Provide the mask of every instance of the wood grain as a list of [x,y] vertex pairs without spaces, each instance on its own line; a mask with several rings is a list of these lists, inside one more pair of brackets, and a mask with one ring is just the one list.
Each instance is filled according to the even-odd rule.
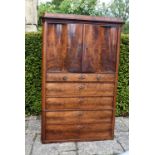
[[75,74],[71,73],[47,73],[47,76],[46,81],[51,82],[58,82],[58,81],[62,82],[60,81],[65,82],[63,81],[68,82],[75,82],[73,81],[77,82],[76,81],[82,82],[81,81],[87,82],[91,81],[89,82],[114,82],[115,80],[115,74],[89,74],[73,73]]
[[87,96],[113,96],[114,90],[114,84],[112,83],[47,83],[46,86],[46,96],[49,97],[70,97]]
[[97,123],[106,122],[110,122],[112,121],[111,116],[112,118],[112,111],[110,110],[106,110],[102,111],[66,111],[60,112],[62,111],[52,112],[46,112],[46,123],[49,124],[75,124],[79,123],[77,124],[90,123]]
[[63,20],[68,22],[71,21],[77,22],[78,21],[83,21],[85,22],[90,21],[92,23],[102,22],[103,23],[109,23],[107,24],[112,23],[121,24],[125,23],[119,18],[106,17],[100,16],[101,17],[97,16],[89,16],[70,14],[59,14],[53,13],[55,14],[49,13],[45,13],[43,17],[45,19],[51,19],[52,21],[59,20],[59,21]]
[[43,37],[42,60],[42,126],[41,137],[42,143],[73,141],[83,141],[113,139],[114,137],[115,116],[117,87],[120,41],[120,29],[123,22],[122,20],[118,19],[102,17],[98,17],[75,15],[53,14],[45,14],[43,18]]
[[102,72],[111,73],[115,73],[116,69],[116,63],[117,47],[117,28],[104,28],[104,45],[102,49],[102,53],[101,57],[102,61],[101,64],[102,62]]
[[81,97],[77,98],[46,98],[46,109],[49,110],[80,110],[102,110],[107,109],[112,110],[113,108],[113,97]]
[[82,50],[82,31],[83,25],[79,24],[48,24],[48,32],[47,41],[48,45],[47,52],[47,72],[66,72],[64,71],[73,72],[81,72],[81,68]]
[[60,140],[75,139],[97,138],[109,136],[111,135],[110,130],[111,132],[111,124],[109,123],[104,123],[100,124],[81,124],[75,125],[77,124],[67,125],[46,125],[46,135],[47,139],[52,140],[50,139],[56,140]]
[[83,42],[84,46],[82,58],[82,72],[85,73],[93,73],[100,72],[101,54],[102,45],[103,41],[103,32],[101,30],[103,29],[100,26],[88,24],[84,24],[84,38]]

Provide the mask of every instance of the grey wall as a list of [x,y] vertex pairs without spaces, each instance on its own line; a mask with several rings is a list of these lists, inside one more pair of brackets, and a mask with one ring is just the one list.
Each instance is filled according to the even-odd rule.
[[37,30],[37,6],[38,0],[25,0],[25,31],[28,32],[36,32]]

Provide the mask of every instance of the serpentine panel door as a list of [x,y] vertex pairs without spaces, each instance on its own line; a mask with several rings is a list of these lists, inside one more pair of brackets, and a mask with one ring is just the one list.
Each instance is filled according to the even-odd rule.
[[69,141],[83,141],[100,140],[113,139],[114,134],[115,108],[118,70],[119,50],[120,28],[122,20],[100,17],[95,17],[54,14],[46,14],[43,18],[43,41],[42,64],[42,143]]

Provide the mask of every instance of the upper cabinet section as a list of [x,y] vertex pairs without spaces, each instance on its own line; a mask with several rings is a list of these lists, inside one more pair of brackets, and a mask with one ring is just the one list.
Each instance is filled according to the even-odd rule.
[[46,72],[50,73],[55,73],[59,72],[66,73],[115,73],[116,69],[117,46],[119,29],[123,21],[114,18],[96,17],[87,16],[67,15],[63,15],[59,14],[52,16],[52,14],[46,14],[43,18],[43,22],[47,23],[46,31],[44,32],[46,44],[45,50],[46,54]]

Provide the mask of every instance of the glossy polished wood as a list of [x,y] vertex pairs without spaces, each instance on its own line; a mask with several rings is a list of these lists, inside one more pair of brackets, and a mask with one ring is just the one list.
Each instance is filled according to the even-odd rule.
[[51,14],[45,14],[43,18],[43,37],[42,60],[42,133],[41,135],[42,143],[70,141],[81,141],[98,140],[113,139],[114,135],[115,113],[117,87],[119,55],[120,33],[121,24],[123,24],[122,20],[114,18],[99,17],[75,15]]

